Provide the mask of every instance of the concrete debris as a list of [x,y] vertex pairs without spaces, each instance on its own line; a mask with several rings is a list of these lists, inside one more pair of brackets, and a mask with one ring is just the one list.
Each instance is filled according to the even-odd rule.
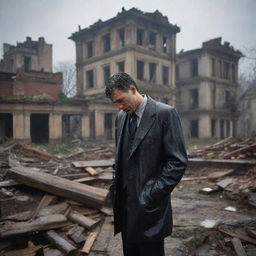
[[[26,144],[13,143],[8,149],[0,147],[0,211],[1,215],[0,226],[0,255],[35,255],[58,256],[64,255],[117,256],[122,256],[121,235],[113,236],[113,213],[107,191],[112,178],[114,151],[114,146],[102,144],[83,146],[79,145],[66,155],[50,154]],[[174,229],[171,237],[165,238],[165,255],[186,256],[198,255],[203,256],[239,255],[256,256],[256,161],[254,145],[255,139],[247,139],[243,140],[230,137],[213,145],[192,151],[189,157],[201,157],[199,161],[197,158],[190,158],[188,162],[192,162],[181,182],[175,189],[172,196],[172,203],[174,211]],[[80,200],[74,194],[80,186],[90,188],[80,194],[86,200]],[[18,176],[23,175],[22,180],[16,177],[8,178],[15,171]],[[28,172],[33,176],[33,180],[27,183]],[[56,192],[56,186],[62,184],[60,193]],[[101,201],[94,197],[94,191],[97,196],[103,195]],[[230,159],[223,159],[226,154],[230,154]],[[47,182],[40,185],[40,179]],[[97,207],[93,202],[97,201]]]

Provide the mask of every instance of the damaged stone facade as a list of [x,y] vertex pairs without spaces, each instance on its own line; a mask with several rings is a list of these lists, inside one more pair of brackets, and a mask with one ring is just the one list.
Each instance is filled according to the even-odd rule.
[[114,122],[117,109],[106,99],[104,94],[106,82],[111,75],[117,72],[125,72],[131,75],[136,81],[140,92],[145,93],[160,101],[173,105],[175,102],[175,67],[176,45],[176,34],[181,30],[177,26],[169,23],[168,18],[164,16],[158,11],[151,13],[146,13],[134,8],[126,11],[124,8],[115,17],[104,22],[100,20],[89,27],[78,31],[72,34],[70,38],[76,43],[77,88],[78,96],[86,100],[89,106],[90,126],[90,137],[100,139],[98,138],[110,139],[114,138]]
[[238,77],[238,63],[239,59],[242,55],[241,51],[236,50],[227,42],[221,43],[221,37],[202,43],[202,48],[179,53],[177,56],[176,75],[177,97],[177,106],[181,115],[185,137],[190,138],[208,139],[211,138],[221,139],[227,137],[237,135],[237,130],[239,113],[237,107]]
[[[89,135],[88,116],[87,108],[84,102],[79,101],[63,102],[60,97],[62,81],[62,73],[52,73],[52,45],[46,44],[42,36],[38,41],[33,41],[28,37],[24,43],[20,43],[15,47],[4,43],[4,58],[1,62],[0,81],[0,141],[6,138],[10,138],[38,143],[46,143],[64,138],[87,138]],[[29,57],[29,64],[26,62]]]
[[37,71],[48,72],[52,72],[52,45],[46,43],[44,37],[39,37],[38,41],[32,41],[31,37],[27,37],[25,42],[19,43],[15,46],[5,43],[3,45],[3,60],[0,61],[0,71],[5,72],[12,73],[16,73],[18,69],[22,68],[26,71],[32,71],[30,70]]

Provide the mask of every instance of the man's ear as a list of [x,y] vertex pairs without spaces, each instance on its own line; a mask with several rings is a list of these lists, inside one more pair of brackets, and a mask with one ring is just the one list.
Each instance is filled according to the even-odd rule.
[[133,94],[135,94],[137,90],[135,86],[136,85],[131,84],[133,85],[129,85],[131,86],[129,87]]

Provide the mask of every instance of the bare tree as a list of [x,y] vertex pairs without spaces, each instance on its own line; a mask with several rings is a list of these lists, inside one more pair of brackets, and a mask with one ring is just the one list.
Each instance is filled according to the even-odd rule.
[[71,61],[64,61],[57,63],[57,64],[54,68],[55,72],[62,72],[63,74],[62,92],[68,97],[72,97],[75,96],[76,92],[76,69],[75,64]]

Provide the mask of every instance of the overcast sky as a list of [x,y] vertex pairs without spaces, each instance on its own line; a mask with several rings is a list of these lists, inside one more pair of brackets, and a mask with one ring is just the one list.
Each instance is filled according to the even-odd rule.
[[78,25],[84,28],[89,26],[101,18],[104,21],[113,17],[125,6],[125,10],[135,7],[145,12],[153,12],[157,9],[164,15],[168,17],[170,23],[176,24],[181,28],[181,32],[177,34],[177,53],[182,49],[187,50],[193,49],[201,47],[203,41],[218,37],[222,37],[223,42],[228,40],[232,45],[246,54],[248,49],[256,48],[256,0],[125,0],[36,0],[0,0],[0,58],[2,58],[2,45],[4,42],[16,45],[17,41],[22,43],[29,36],[36,40],[43,35],[47,43],[53,44],[53,59],[54,65],[60,61],[72,60],[75,61],[75,45],[73,41],[68,39],[70,35],[78,30]]

